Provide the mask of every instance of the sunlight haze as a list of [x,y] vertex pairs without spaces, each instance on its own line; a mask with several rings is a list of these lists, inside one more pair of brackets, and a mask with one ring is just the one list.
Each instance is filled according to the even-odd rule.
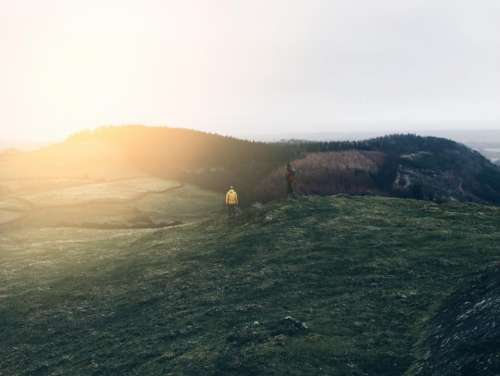
[[224,1],[56,1],[0,1],[0,95],[3,123],[0,141],[16,140],[44,142],[60,139],[80,130],[106,125],[136,124],[177,126],[227,134],[305,133],[312,132],[381,131],[500,128],[500,32],[500,2],[493,0],[472,1],[454,0],[424,1],[420,0],[344,1]]

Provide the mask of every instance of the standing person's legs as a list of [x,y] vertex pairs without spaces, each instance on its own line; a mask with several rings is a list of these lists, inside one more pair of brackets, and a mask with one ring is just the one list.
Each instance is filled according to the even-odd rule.
[[287,197],[295,197],[295,194],[292,182],[288,181],[287,182]]

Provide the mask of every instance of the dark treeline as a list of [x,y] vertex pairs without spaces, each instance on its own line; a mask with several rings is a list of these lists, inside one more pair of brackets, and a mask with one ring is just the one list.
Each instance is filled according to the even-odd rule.
[[[191,130],[160,127],[127,126],[123,127],[107,127],[80,133],[68,139],[68,144],[96,140],[115,146],[123,152],[131,165],[153,175],[194,183],[208,189],[223,190],[229,185],[236,185],[249,201],[264,198],[255,196],[255,189],[268,176],[288,162],[302,159],[311,153],[320,153],[353,151],[366,152],[381,152],[386,157],[378,164],[377,173],[368,173],[379,193],[428,199],[449,196],[464,200],[500,203],[500,169],[478,153],[462,145],[446,139],[408,134],[391,135],[362,141],[338,141],[324,142],[296,141],[273,143],[255,142]],[[395,180],[402,177],[410,181],[412,188],[404,187],[404,191],[395,186]],[[334,175],[321,180],[335,179]]]

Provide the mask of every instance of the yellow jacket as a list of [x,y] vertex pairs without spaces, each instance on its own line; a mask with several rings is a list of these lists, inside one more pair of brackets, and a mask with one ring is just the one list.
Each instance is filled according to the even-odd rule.
[[238,205],[239,201],[238,200],[238,196],[235,190],[233,189],[231,189],[227,192],[226,197],[226,205]]

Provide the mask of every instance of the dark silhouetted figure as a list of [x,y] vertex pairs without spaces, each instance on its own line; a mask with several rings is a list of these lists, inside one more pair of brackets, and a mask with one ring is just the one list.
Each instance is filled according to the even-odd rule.
[[287,163],[286,169],[286,173],[287,193],[287,197],[290,198],[294,198],[296,197],[295,190],[295,182],[296,172],[291,163]]

